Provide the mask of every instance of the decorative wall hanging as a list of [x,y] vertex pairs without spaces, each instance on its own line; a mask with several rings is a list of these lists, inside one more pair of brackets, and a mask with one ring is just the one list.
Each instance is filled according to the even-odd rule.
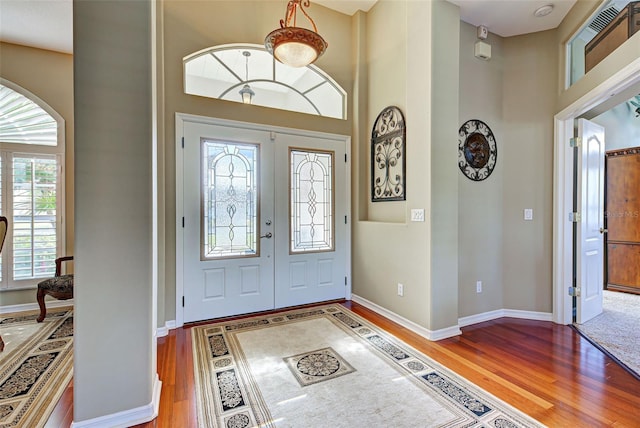
[[495,167],[497,159],[497,148],[495,138],[491,130],[487,124],[477,119],[473,119],[464,123],[459,129],[458,150],[458,165],[463,174],[473,181],[481,181],[489,177]]
[[405,153],[406,129],[403,114],[397,107],[391,106],[385,108],[378,116],[373,127],[371,141],[371,180],[372,202],[406,200],[405,168],[406,170]]

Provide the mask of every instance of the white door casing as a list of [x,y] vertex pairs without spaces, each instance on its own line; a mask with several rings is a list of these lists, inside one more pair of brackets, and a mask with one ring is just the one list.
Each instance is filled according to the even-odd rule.
[[578,119],[578,137],[580,142],[577,163],[577,204],[581,217],[576,229],[576,285],[581,289],[577,301],[576,322],[581,324],[600,314],[603,309],[603,300],[604,238],[604,172],[605,142],[604,127],[584,119]]
[[573,191],[574,179],[573,150],[568,143],[574,135],[574,119],[579,117],[595,107],[632,88],[636,85],[640,85],[640,59],[639,57],[609,77],[600,84],[564,108],[554,116],[554,170],[553,189],[554,193],[553,218],[553,321],[560,324],[571,324],[572,320],[573,308],[572,300],[567,291],[573,280],[573,251],[574,239],[569,214],[573,209]]
[[[350,144],[350,137],[189,115],[176,113],[176,327],[188,322],[333,299],[350,298],[350,231],[344,220],[349,216],[350,185],[349,164],[345,162]],[[264,237],[259,240],[259,255],[252,257],[228,257],[217,260],[203,260],[201,241],[201,212],[202,200],[200,194],[201,181],[199,159],[203,136],[208,140],[222,142],[226,141],[259,146],[260,201],[256,219],[257,233]],[[303,254],[289,254],[289,213],[290,181],[289,154],[290,147],[322,153],[332,153],[334,171],[332,184],[335,191],[333,203],[334,237],[335,251],[307,251]],[[281,287],[273,282],[277,278],[283,282]],[[184,149],[180,146],[184,136]],[[289,269],[278,273],[284,267]],[[183,228],[182,217],[186,220]]]

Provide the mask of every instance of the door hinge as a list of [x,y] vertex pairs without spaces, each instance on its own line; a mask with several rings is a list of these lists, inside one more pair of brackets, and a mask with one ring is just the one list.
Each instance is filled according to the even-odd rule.
[[569,286],[568,291],[569,296],[574,297],[579,297],[581,293],[581,288],[579,287],[570,287]]
[[570,138],[569,144],[571,148],[573,148],[580,147],[581,143],[581,138],[579,137],[572,137],[574,138]]
[[347,163],[347,154],[345,153],[344,159],[345,157],[345,163]]
[[182,296],[182,307],[186,306],[185,305],[185,298],[186,297]]
[[569,213],[569,220],[570,222],[579,223],[581,222],[581,213],[579,212],[573,212]]
[[347,276],[345,276],[345,286],[347,286]]
[[347,224],[347,217],[345,214],[344,222],[345,220],[345,224]]
[[185,225],[185,219],[186,218],[182,217],[182,226],[184,229]]
[[184,137],[182,137],[182,148],[184,148]]

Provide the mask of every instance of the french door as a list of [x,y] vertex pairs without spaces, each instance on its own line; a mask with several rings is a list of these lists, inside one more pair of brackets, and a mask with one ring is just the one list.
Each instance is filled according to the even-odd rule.
[[211,123],[178,119],[184,142],[181,167],[178,171],[178,211],[184,215],[183,223],[178,225],[177,239],[182,238],[178,256],[178,282],[182,284],[184,323],[346,297],[347,260],[347,183],[344,140],[297,134],[235,123]]

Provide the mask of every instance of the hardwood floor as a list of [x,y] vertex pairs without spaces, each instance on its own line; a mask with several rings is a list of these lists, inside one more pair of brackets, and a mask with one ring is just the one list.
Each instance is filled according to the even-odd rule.
[[[550,427],[640,427],[640,382],[569,327],[548,322],[503,318],[463,328],[461,336],[436,342],[431,342],[356,303],[344,302],[345,306],[498,397]],[[195,400],[190,327],[173,330],[158,341],[158,372],[163,385],[158,419],[135,428],[164,427],[196,427],[197,410]],[[50,418],[47,428],[67,428],[71,425],[73,388],[69,386]]]

